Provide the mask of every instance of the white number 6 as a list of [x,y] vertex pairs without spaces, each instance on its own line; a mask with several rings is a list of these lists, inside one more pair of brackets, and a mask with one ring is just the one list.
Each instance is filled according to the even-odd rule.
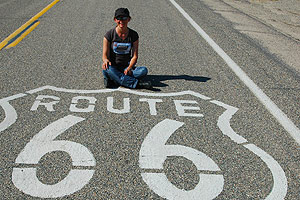
[[[16,159],[16,163],[21,164],[38,164],[39,160],[46,154],[55,151],[63,151],[69,154],[72,160],[73,166],[95,166],[96,162],[93,155],[87,148],[80,144],[74,142],[61,140],[55,142],[54,139],[72,126],[84,120],[84,118],[69,115],[52,123],[45,128],[32,138],[30,142],[25,147]],[[36,168],[20,168],[14,167],[12,175],[12,180],[14,184],[18,189],[27,194],[35,197],[46,198],[53,198],[60,197],[71,194],[79,190],[85,186],[93,176],[95,170],[72,169],[66,177],[61,181],[53,185],[47,185],[40,182],[36,175]]]
[[[214,161],[205,154],[192,148],[180,145],[165,145],[168,139],[177,129],[181,127],[184,123],[169,119],[165,119],[154,127],[149,133],[142,144],[139,157],[139,164],[142,169],[163,169],[163,164],[167,158],[167,156],[181,156],[190,160],[194,163],[198,170],[211,171],[220,171],[219,167],[215,163]],[[179,189],[176,187],[169,181],[164,173],[141,173],[142,177],[145,182],[155,193],[164,198],[182,200],[187,199],[191,200],[196,199],[213,199],[219,195],[223,191],[224,180],[223,175],[211,174],[199,174],[200,180],[196,187],[192,190],[187,191]]]

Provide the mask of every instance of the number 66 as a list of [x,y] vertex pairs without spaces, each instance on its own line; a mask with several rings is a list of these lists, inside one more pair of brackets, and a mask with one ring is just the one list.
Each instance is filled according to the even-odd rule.
[[[168,139],[177,129],[181,127],[184,123],[169,119],[165,119],[154,127],[149,133],[145,139],[141,147],[139,158],[140,167],[143,169],[163,169],[163,164],[167,158],[167,156],[181,156],[186,158],[194,163],[198,170],[213,171],[220,171],[220,170],[213,160],[203,153],[192,148],[180,145],[165,145]],[[222,192],[224,183],[224,179],[222,175],[208,174],[199,174],[200,180],[196,187],[192,190],[188,191],[179,189],[176,187],[169,181],[164,173],[142,173],[142,177],[145,182],[155,193],[164,198],[181,200],[186,199],[212,199],[219,195]]]
[[[73,166],[95,166],[96,162],[93,155],[87,148],[80,144],[74,142],[61,140],[55,142],[54,139],[72,126],[84,120],[84,118],[69,115],[52,123],[45,128],[32,138],[30,142],[25,147],[16,159],[16,163],[21,164],[38,164],[39,160],[46,154],[55,151],[63,151],[68,153],[71,157]],[[47,185],[40,182],[36,175],[37,168],[20,168],[14,167],[12,175],[12,181],[17,188],[27,194],[32,196],[44,198],[53,198],[65,196],[80,190],[85,185],[86,185],[93,176],[94,170],[86,170],[72,169],[64,179],[58,183],[53,185]]]

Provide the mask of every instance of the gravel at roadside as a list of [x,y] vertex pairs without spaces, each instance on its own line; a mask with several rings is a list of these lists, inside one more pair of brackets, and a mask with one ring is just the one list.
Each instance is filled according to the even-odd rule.
[[232,22],[237,30],[256,40],[261,45],[267,49],[270,53],[275,55],[292,69],[297,71],[300,75],[300,0],[223,0],[215,1],[203,0],[209,7],[219,13],[228,20]]

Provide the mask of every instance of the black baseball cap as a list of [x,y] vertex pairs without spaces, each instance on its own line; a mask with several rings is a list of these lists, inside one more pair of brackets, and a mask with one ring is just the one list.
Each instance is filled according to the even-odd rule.
[[115,18],[116,18],[120,16],[125,17],[130,17],[130,13],[128,9],[126,8],[118,8],[115,12]]

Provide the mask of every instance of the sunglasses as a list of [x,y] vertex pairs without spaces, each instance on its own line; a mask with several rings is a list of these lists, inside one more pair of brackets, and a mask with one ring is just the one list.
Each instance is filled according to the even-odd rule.
[[121,16],[116,17],[117,20],[126,20],[130,17]]

